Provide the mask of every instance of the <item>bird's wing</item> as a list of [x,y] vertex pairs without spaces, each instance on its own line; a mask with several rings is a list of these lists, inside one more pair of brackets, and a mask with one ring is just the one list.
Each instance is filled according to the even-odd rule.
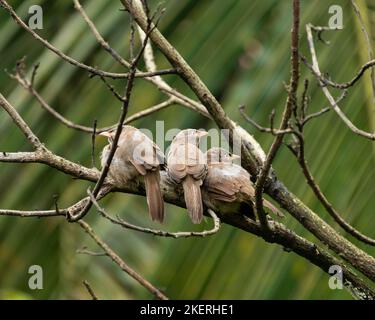
[[236,195],[240,188],[240,187],[232,175],[228,174],[228,170],[226,170],[225,165],[220,163],[221,164],[209,165],[208,173],[204,181],[204,187],[209,193],[211,197],[217,200],[228,202],[232,202],[236,199]]
[[164,157],[164,154],[160,150],[155,143],[139,130],[132,128],[135,130],[127,129],[124,133],[121,140],[121,145],[119,142],[119,148],[122,153],[121,155],[125,160],[130,162],[136,169],[141,175],[145,175],[147,171],[155,171],[159,169],[160,165],[159,157]]

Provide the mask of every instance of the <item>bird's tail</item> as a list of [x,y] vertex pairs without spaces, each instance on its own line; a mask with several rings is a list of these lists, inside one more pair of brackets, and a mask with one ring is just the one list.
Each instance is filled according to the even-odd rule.
[[154,171],[150,171],[144,176],[147,201],[151,218],[153,221],[157,221],[162,223],[164,219],[164,204],[160,188],[160,177],[159,170]]
[[194,224],[200,224],[203,218],[203,206],[201,193],[201,189],[200,187],[202,183],[201,180],[195,180],[192,176],[188,175],[182,183],[184,191],[184,196],[186,205],[189,215],[191,219]]

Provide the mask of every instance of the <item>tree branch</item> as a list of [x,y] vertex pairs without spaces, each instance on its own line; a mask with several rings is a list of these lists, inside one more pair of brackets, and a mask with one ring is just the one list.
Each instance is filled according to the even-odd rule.
[[[94,133],[93,127],[89,127],[78,124],[66,118],[60,113],[50,106],[46,101],[32,85],[32,82],[23,77],[18,73],[9,75],[14,79],[26,90],[39,102],[40,106],[54,117],[64,125],[69,128],[79,131],[92,134]],[[175,98],[169,98],[169,99],[154,106],[152,106],[144,110],[138,112],[128,117],[124,122],[124,124],[128,124],[143,117],[145,117],[153,113],[163,109],[176,103]],[[114,125],[95,129],[95,133],[99,134],[99,133],[110,130],[115,129],[118,125]],[[33,73],[34,77],[35,75],[34,71]]]
[[13,106],[8,102],[4,96],[0,93],[0,105],[9,115],[12,119],[13,121],[19,128],[30,143],[34,148],[35,149],[42,149],[43,147],[42,143],[40,141],[32,131]]
[[88,292],[92,299],[93,300],[98,300],[98,297],[97,296],[88,282],[89,281],[84,280],[83,283],[83,284]]
[[[259,170],[259,166],[264,160],[264,153],[254,138],[228,118],[220,105],[200,79],[177,51],[169,43],[153,25],[149,34],[152,40],[164,54],[203,104],[188,98],[175,90],[153,78],[145,78],[157,86],[161,90],[171,96],[176,97],[176,102],[181,103],[192,109],[196,108],[203,114],[212,118],[220,128],[230,129],[232,139],[235,131],[242,138],[244,167],[254,176]],[[273,176],[265,183],[265,191],[269,194],[297,219],[302,224],[327,246],[341,256],[353,266],[374,281],[375,277],[375,259],[356,247],[340,235],[308,208],[279,181]],[[273,235],[271,239],[261,225],[250,220],[241,213],[229,215],[225,215],[221,208],[212,208],[223,221],[237,227],[262,237],[269,242],[276,242],[306,258],[327,272],[328,265],[338,264],[343,267],[346,286],[358,289],[362,298],[374,297],[372,289],[362,282],[359,277],[328,252],[287,229],[281,224],[270,221],[269,226]],[[0,153],[0,162],[37,162],[44,163],[61,171],[72,175],[78,178],[96,182],[100,179],[100,172],[95,169],[89,169],[69,161],[54,154],[45,148],[41,148],[29,153]],[[184,201],[181,197],[181,190],[175,190],[179,187],[171,186],[166,176],[166,172],[161,171],[161,185],[166,202],[172,203],[184,207]],[[141,28],[147,32],[148,21],[138,0],[121,0],[124,4]],[[112,185],[113,182],[109,180],[110,191],[119,191],[144,195],[144,184],[140,181],[131,181],[125,186],[120,187]],[[73,212],[82,209],[90,199],[85,198],[72,208]],[[23,216],[38,216],[34,211],[24,215],[20,210],[13,215]],[[65,210],[54,210],[48,211],[60,212],[62,216]],[[206,206],[211,208],[212,204],[204,202]],[[7,4],[4,0],[0,0],[1,5]],[[43,211],[44,216],[49,216],[47,211]],[[85,223],[80,219],[79,224]]]
[[339,213],[335,210],[333,206],[325,196],[320,189],[309,169],[307,162],[305,158],[305,145],[303,137],[300,135],[298,135],[299,144],[299,148],[298,152],[293,152],[296,157],[304,175],[309,185],[318,199],[322,204],[326,210],[341,227],[347,232],[357,239],[367,244],[374,246],[375,244],[375,240],[363,234],[348,223],[343,219]]
[[[311,210],[306,206],[275,177],[264,187],[266,192],[295,218],[308,230],[335,252],[340,255],[347,261],[370,278],[375,281],[375,259],[355,246],[346,239],[340,235],[331,227]],[[176,50],[163,36],[156,27],[150,34],[150,38],[171,63],[207,109],[218,126],[225,129],[235,130],[243,140],[242,157],[242,165],[254,176],[258,171],[259,165],[262,161],[264,153],[255,139],[239,126],[237,126],[227,117],[219,104],[199,77],[191,68]],[[133,16],[140,27],[145,31],[147,24],[147,20],[138,0],[121,0],[125,7]]]
[[[272,222],[270,224],[273,236],[272,240],[268,237],[264,237],[267,242],[276,243],[294,252],[310,261],[326,272],[328,272],[329,266],[336,264],[342,266],[344,277],[346,280],[345,285],[350,288],[355,288],[360,293],[362,297],[375,298],[375,292],[369,287],[356,275],[339,260],[335,258],[329,253],[322,248],[303,238],[297,235],[280,223]],[[18,162],[39,162],[44,163],[64,173],[69,174],[77,178],[91,181],[95,181],[99,179],[100,174],[99,170],[86,168],[51,153],[42,152],[36,159],[34,151],[31,153],[26,153],[6,154],[0,153],[0,162],[7,161],[9,157]],[[216,212],[223,222],[260,237],[264,236],[264,231],[261,226],[245,216],[246,213],[231,214],[229,215],[224,213],[222,208],[213,203],[206,202],[205,205],[211,208]],[[87,197],[78,203],[66,209],[60,209],[57,215],[56,210],[36,211],[0,210],[0,215],[10,215],[22,217],[40,217],[56,215],[66,216],[69,211],[71,215],[81,210],[87,200]],[[184,200],[178,187],[170,183],[165,171],[161,171],[161,189],[163,192],[163,197],[166,202],[185,208]],[[121,192],[145,196],[144,182],[140,179],[139,181],[131,181],[125,186],[116,186],[113,181],[109,181],[112,192]]]
[[158,289],[129,266],[109,247],[94,231],[90,226],[90,225],[83,221],[84,220],[80,220],[77,222],[86,233],[102,248],[111,259],[115,263],[125,272],[139,283],[154,295],[157,299],[162,300],[168,300],[168,297],[165,295]]
[[[27,26],[17,14],[11,6],[4,0],[0,0],[0,6],[4,8],[11,16],[15,22],[19,25],[26,31],[31,34],[34,38],[40,42],[47,48],[58,56],[63,60],[71,64],[72,65],[89,72],[92,74],[103,77],[107,77],[115,79],[123,79],[129,77],[129,73],[117,73],[104,71],[82,63],[67,55],[55,47],[49,42],[41,37],[37,33]],[[171,69],[166,70],[156,71],[151,73],[145,72],[136,72],[134,76],[143,78],[146,77],[150,77],[159,75],[174,74],[177,72]],[[124,65],[129,64],[127,61]]]
[[[288,96],[282,118],[279,130],[281,132],[287,129],[290,117],[291,117],[293,108],[297,100],[296,94],[297,92],[299,76],[299,35],[300,5],[299,0],[293,0],[293,26],[291,32],[291,74],[290,85],[288,89]],[[267,155],[265,162],[263,164],[256,181],[255,188],[255,206],[258,217],[265,229],[269,229],[268,226],[266,215],[263,208],[263,190],[274,159],[279,149],[282,144],[285,132],[277,135],[274,140]]]
[[375,140],[375,133],[369,133],[358,128],[350,121],[342,111],[338,105],[328,89],[324,84],[321,79],[321,73],[318,62],[315,48],[312,33],[312,29],[315,28],[311,24],[307,24],[306,27],[307,36],[310,52],[312,59],[312,67],[322,88],[324,94],[328,100],[331,106],[341,119],[351,131],[358,135],[371,140]]
[[91,193],[88,189],[88,193],[94,205],[102,217],[103,217],[113,223],[119,225],[124,228],[150,234],[157,236],[177,238],[196,237],[204,237],[212,235],[218,232],[220,228],[220,220],[214,212],[209,208],[207,211],[213,220],[215,226],[210,230],[199,232],[168,232],[161,230],[157,230],[138,226],[127,222],[117,216],[117,219],[114,218],[107,213],[98,203]]

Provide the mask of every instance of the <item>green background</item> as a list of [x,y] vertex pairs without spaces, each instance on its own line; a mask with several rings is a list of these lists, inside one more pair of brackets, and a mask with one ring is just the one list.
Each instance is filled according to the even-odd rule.
[[[222,104],[228,114],[252,133],[266,150],[273,139],[254,130],[239,115],[238,106],[245,103],[247,112],[260,123],[267,125],[270,112],[275,108],[278,121],[286,98],[284,84],[289,78],[289,51],[291,20],[291,1],[261,0],[167,0],[162,4],[167,9],[160,24],[161,31],[196,71]],[[87,219],[98,233],[134,268],[173,299],[352,299],[346,290],[329,290],[327,275],[297,255],[285,252],[280,246],[267,244],[261,239],[226,225],[214,236],[202,239],[177,239],[159,238],[120,228],[105,221],[92,209]],[[117,299],[152,298],[147,291],[106,258],[77,254],[76,250],[85,246],[94,251],[100,250],[77,225],[67,223],[63,218],[27,219],[0,216],[0,298],[61,299],[89,299],[81,282],[88,280],[100,298]],[[17,60],[27,55],[28,66],[41,62],[36,81],[36,88],[51,105],[69,119],[90,127],[96,118],[101,126],[111,125],[118,119],[120,104],[97,78],[89,79],[88,74],[60,60],[17,26],[4,11],[0,9],[0,92],[10,100],[34,131],[51,150],[69,159],[90,167],[91,135],[69,130],[39,107],[37,102],[7,76],[3,69],[13,70]],[[374,236],[375,180],[375,144],[351,133],[334,113],[330,112],[306,127],[307,157],[312,171],[325,194],[346,219],[366,234]],[[83,197],[90,183],[75,180],[46,166],[35,164],[0,164],[0,207],[12,209],[53,209],[53,195],[58,194],[60,207],[66,207]],[[364,39],[349,1],[301,1],[301,52],[309,57],[304,24],[327,25],[329,17],[328,9],[331,4],[341,4],[344,14],[344,30],[323,34],[332,44],[316,43],[321,69],[338,82],[349,80],[368,58]],[[121,72],[126,71],[101,49],[70,1],[10,1],[25,22],[28,18],[27,10],[31,4],[40,4],[44,12],[44,29],[37,32],[64,52],[80,61],[112,71]],[[103,35],[115,49],[128,58],[129,18],[121,9],[120,1],[90,0],[81,3]],[[334,224],[308,188],[295,160],[287,148],[282,147],[274,163],[279,176],[292,191],[329,223]],[[360,127],[371,132],[375,127],[375,116],[368,73],[341,104],[344,111]],[[165,120],[165,128],[214,128],[214,123],[180,106],[174,106],[136,122],[137,127],[155,130],[155,120]],[[101,203],[110,211],[136,224],[158,227],[149,222],[145,198],[117,193],[109,196]],[[30,147],[5,112],[0,111],[0,151],[28,151]],[[130,115],[166,98],[147,82],[137,78],[130,107]],[[208,218],[201,227],[193,228],[183,209],[168,205],[166,230],[187,230],[209,228],[212,223]],[[319,110],[328,103],[308,71],[303,67],[302,78],[310,78],[311,112]],[[28,289],[28,267],[35,264],[42,265],[44,272],[44,290]],[[375,0],[359,1],[373,39],[375,32]],[[193,98],[191,91],[175,76],[165,76],[167,82]],[[283,220],[289,227],[315,241],[296,221],[288,216]],[[156,51],[157,62],[160,69],[170,67],[165,59]],[[99,140],[97,144],[97,160],[105,141]],[[362,244],[357,245],[374,255],[375,250]],[[124,86],[124,80],[113,82],[120,91]]]

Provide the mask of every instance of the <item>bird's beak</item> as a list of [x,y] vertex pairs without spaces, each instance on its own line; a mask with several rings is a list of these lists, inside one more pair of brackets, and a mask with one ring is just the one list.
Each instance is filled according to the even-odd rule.
[[104,131],[98,134],[101,136],[105,136],[103,137],[111,138],[112,137],[111,133],[107,131]]
[[207,131],[199,130],[197,132],[197,137],[200,138],[204,137],[208,135],[208,132]]
[[232,154],[231,158],[234,162],[235,161],[241,158],[239,155]]

